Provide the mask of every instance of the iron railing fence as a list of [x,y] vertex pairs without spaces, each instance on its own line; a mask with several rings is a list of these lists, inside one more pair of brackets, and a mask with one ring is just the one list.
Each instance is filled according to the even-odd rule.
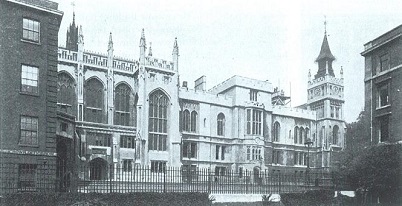
[[54,191],[58,190],[56,182],[59,182],[55,174],[57,169],[56,165],[42,164],[20,164],[10,163],[6,164],[2,163],[0,165],[0,194],[8,193],[25,192],[43,192]]
[[228,170],[216,172],[207,168],[193,168],[189,170],[184,167],[166,167],[156,168],[140,166],[122,167],[110,165],[98,166],[83,166],[73,169],[64,164],[56,165],[22,164],[7,163],[9,164],[0,164],[0,194],[20,192],[58,192],[103,193],[160,192],[203,192],[215,194],[259,194],[282,193],[297,192],[309,190],[326,189],[334,189],[334,183],[331,174],[320,172],[309,172],[302,175],[286,173],[276,173],[272,174],[264,171],[246,171],[240,172]]

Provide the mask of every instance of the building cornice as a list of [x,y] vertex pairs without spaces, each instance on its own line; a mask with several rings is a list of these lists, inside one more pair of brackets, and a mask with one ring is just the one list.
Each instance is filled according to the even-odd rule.
[[402,68],[402,64],[399,65],[394,67],[390,69],[379,73],[373,76],[371,76],[367,78],[364,79],[364,82],[370,81],[385,75],[394,71]]
[[370,46],[370,44],[372,44],[374,40],[366,44],[365,43],[366,50],[362,52],[361,53],[362,56],[366,56],[367,55],[373,51],[386,44],[402,36],[402,32],[401,34],[396,35],[393,37],[387,40],[373,46]]
[[[63,16],[64,13],[63,12],[56,9],[52,9],[48,7],[36,5],[25,2],[27,1],[19,0],[7,0],[7,1],[18,4],[24,6],[25,6],[42,11],[43,11],[54,14],[61,16]],[[48,0],[47,2],[49,2]],[[57,4],[56,2],[55,4]]]

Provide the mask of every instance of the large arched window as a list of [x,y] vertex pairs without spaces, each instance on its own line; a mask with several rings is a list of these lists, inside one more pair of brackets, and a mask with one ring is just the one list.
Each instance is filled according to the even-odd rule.
[[58,92],[57,95],[57,99],[58,109],[69,114],[76,116],[76,102],[77,102],[75,90],[75,82],[73,78],[69,75],[63,72],[62,72],[58,74],[58,83],[57,88]]
[[190,130],[190,113],[187,109],[183,111],[183,131],[185,131],[189,132]]
[[335,145],[339,144],[338,143],[339,135],[339,128],[336,124],[333,128],[333,136],[332,134],[333,138],[333,142],[331,142]]
[[303,127],[300,127],[300,132],[299,139],[298,143],[300,144],[304,144],[303,143],[305,136],[305,131]]
[[275,142],[279,142],[280,140],[280,126],[279,122],[275,122],[274,124],[273,131],[273,141]]
[[191,121],[190,119],[191,123],[191,126],[190,131],[192,132],[196,132],[197,128],[197,117],[198,115],[196,111],[192,111],[191,114]]
[[167,132],[169,100],[167,96],[166,96],[162,91],[158,90],[149,95],[149,129],[148,148],[149,150],[166,151],[167,149]]
[[262,135],[262,129],[263,115],[262,111],[255,109],[246,109],[246,134],[249,135]]
[[219,113],[217,117],[217,135],[222,136],[226,135],[225,134],[225,115],[223,113]]
[[297,126],[294,128],[294,143],[297,144],[298,143],[299,129]]
[[196,132],[197,130],[197,123],[198,115],[196,111],[192,111],[190,114],[190,111],[187,109],[185,109],[182,113],[182,123],[181,121],[182,126],[181,127],[183,131],[190,132]]
[[87,81],[85,85],[85,121],[101,123],[103,123],[105,119],[103,114],[104,106],[104,89],[103,84],[98,80],[99,79],[93,78]]
[[133,125],[133,121],[131,121],[131,112],[133,108],[134,104],[133,99],[133,95],[131,89],[128,85],[123,83],[123,84],[118,85],[115,90],[115,109],[114,124],[117,125],[131,126]]

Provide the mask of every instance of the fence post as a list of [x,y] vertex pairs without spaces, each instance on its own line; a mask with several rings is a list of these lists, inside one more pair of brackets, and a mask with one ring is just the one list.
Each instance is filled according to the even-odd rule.
[[246,171],[246,179],[245,177],[246,183],[246,195],[248,192],[248,183],[250,180],[250,178],[247,169]]
[[113,173],[112,172],[114,168],[113,167],[113,163],[110,164],[109,177],[109,193],[112,193],[112,179]]
[[211,191],[211,175],[210,168],[208,168],[208,175],[207,173],[208,177],[208,192],[210,195]]
[[163,178],[163,182],[164,180],[163,185],[163,192],[166,193],[166,173],[167,167],[165,167],[163,173],[164,171]]
[[281,173],[278,173],[279,189],[279,193],[281,193]]

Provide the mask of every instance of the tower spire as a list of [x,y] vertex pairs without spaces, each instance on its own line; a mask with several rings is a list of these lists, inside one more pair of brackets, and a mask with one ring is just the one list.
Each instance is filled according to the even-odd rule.
[[[66,49],[74,51],[77,51],[78,49],[78,45],[77,47],[79,35],[78,32],[78,27],[75,23],[75,13],[73,10],[73,18],[72,22],[69,26],[67,30],[66,37]],[[73,6],[73,3],[72,4]]]
[[73,1],[72,0],[71,5],[73,8],[73,24],[75,24],[75,1]]
[[335,76],[332,66],[332,62],[336,59],[333,55],[330,49],[327,37],[327,21],[325,16],[324,27],[324,36],[320,52],[316,60],[317,63],[319,68],[317,73],[315,76],[315,78],[323,77],[327,74],[331,76]]

